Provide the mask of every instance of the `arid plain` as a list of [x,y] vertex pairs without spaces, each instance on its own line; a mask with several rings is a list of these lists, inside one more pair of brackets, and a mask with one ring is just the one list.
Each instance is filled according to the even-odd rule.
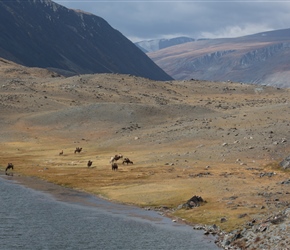
[[[0,60],[0,137],[1,141],[0,168],[4,170],[9,162],[14,163],[14,170],[7,173],[15,176],[32,176],[61,185],[88,192],[113,201],[141,206],[146,208],[166,210],[173,218],[185,219],[188,223],[215,224],[225,231],[241,228],[247,221],[260,220],[289,206],[290,185],[280,184],[290,178],[289,170],[282,170],[278,163],[290,154],[290,113],[289,90],[257,85],[250,85],[227,82],[211,82],[192,80],[159,82],[128,75],[108,74],[81,75],[66,78],[42,69],[23,67],[5,60]],[[112,171],[109,159],[116,154],[121,154],[133,161],[133,165],[122,164],[122,160],[118,161],[119,171]],[[183,209],[179,206],[195,195],[201,196],[206,202],[192,209]],[[75,147],[82,147],[81,153],[74,153]],[[88,159],[93,162],[91,168],[87,167]]]

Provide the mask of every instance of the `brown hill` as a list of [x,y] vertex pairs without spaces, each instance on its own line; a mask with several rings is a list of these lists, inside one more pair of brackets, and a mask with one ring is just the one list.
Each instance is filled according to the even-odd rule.
[[230,80],[235,82],[250,83],[274,86],[279,87],[289,87],[289,78],[290,74],[289,67],[290,43],[290,29],[285,29],[251,35],[242,37],[227,39],[212,39],[195,41],[149,53],[147,54],[154,62],[175,79],[180,80],[198,79],[202,80],[219,81],[226,81]]
[[[275,235],[272,230],[280,226],[266,221],[273,214],[280,212],[289,207],[289,199],[290,185],[286,184],[289,179],[289,171],[281,169],[278,164],[290,152],[289,137],[289,90],[255,85],[200,81],[177,81],[159,82],[127,75],[111,74],[89,74],[65,78],[43,69],[26,68],[1,59],[0,64],[1,87],[0,102],[0,136],[1,142],[0,167],[4,170],[8,162],[14,163],[14,178],[20,175],[35,176],[55,183],[89,192],[114,201],[161,209],[169,208],[169,216],[186,219],[190,223],[216,225],[226,231],[248,227],[255,237],[247,240],[255,246],[271,244],[269,239]],[[123,165],[120,159],[118,171],[112,171],[109,161],[117,153],[129,158],[135,164]],[[200,196],[207,202],[193,209],[180,208],[194,195]],[[269,229],[265,231],[253,231],[264,223]],[[75,147],[83,147],[81,153],[74,153]],[[289,233],[289,229],[279,232],[280,236]],[[92,167],[87,167],[88,159],[93,162]],[[242,244],[245,238],[240,237],[237,244]],[[285,243],[288,237],[278,243]]]

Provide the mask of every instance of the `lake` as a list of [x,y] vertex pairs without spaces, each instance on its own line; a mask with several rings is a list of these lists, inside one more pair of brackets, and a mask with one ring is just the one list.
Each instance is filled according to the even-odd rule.
[[38,180],[33,178],[20,178],[9,176],[0,173],[0,245],[2,250],[19,249],[23,250],[68,249],[72,250],[97,249],[103,250],[108,249],[141,250],[174,249],[195,249],[202,250],[219,249],[214,242],[214,237],[204,235],[203,231],[193,230],[191,226],[177,223],[155,211],[150,211],[135,207],[110,202],[92,195]]

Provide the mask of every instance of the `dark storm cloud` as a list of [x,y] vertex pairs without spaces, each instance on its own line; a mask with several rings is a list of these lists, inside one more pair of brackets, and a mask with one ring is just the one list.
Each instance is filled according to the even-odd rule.
[[134,41],[146,40],[158,38],[168,38],[182,35],[194,38],[209,37],[234,37],[276,29],[290,28],[290,1],[225,1],[215,0],[209,1],[189,1],[139,0],[129,0],[119,1],[115,0],[67,1],[60,0],[55,2],[69,8],[80,9],[104,18],[112,27],[118,30],[125,36]]

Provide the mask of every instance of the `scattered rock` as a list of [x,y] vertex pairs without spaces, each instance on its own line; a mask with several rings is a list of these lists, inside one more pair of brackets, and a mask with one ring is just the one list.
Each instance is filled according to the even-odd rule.
[[290,179],[287,180],[283,181],[282,180],[281,184],[290,184]]
[[241,230],[235,230],[231,232],[226,233],[222,231],[217,232],[219,237],[216,243],[220,246],[225,249],[282,249],[289,249],[289,237],[290,233],[289,222],[289,213],[290,209],[288,208],[276,215],[272,215],[265,220],[261,219],[259,222],[256,218],[246,223],[245,227]]
[[189,175],[192,177],[201,177],[211,175],[213,175],[209,172],[205,172],[203,173],[199,173],[195,175],[191,176],[193,175]]
[[220,220],[221,223],[224,223],[228,220],[224,217],[222,217]]
[[275,175],[277,174],[274,172],[269,172],[267,173],[260,173],[260,177],[266,177],[264,176],[271,177]]
[[239,218],[243,218],[247,216],[249,214],[245,213],[243,214],[241,214],[237,217]]

